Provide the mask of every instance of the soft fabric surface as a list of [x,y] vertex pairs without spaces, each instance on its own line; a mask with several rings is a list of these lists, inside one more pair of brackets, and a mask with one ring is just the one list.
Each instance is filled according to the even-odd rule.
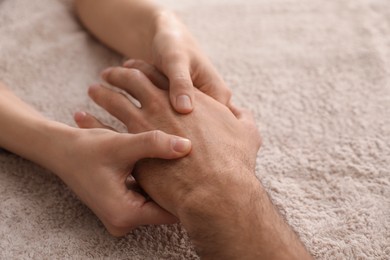
[[[321,259],[389,259],[390,245],[390,0],[246,0],[224,0],[180,1],[170,0],[165,3],[179,12],[234,92],[236,103],[253,110],[265,142],[258,157],[257,174],[276,204],[316,258]],[[0,152],[0,259],[61,259],[65,258],[160,259],[197,259],[184,231],[179,225],[139,228],[124,238],[119,239],[111,237],[96,218],[55,176],[36,165],[11,154]],[[72,125],[72,113],[78,109],[85,109],[96,114],[106,122],[118,124],[88,100],[86,93],[88,84],[98,81],[98,72],[108,65],[118,65],[123,59],[90,37],[78,23],[73,12],[70,0],[0,0],[0,78],[19,96],[50,118]]]

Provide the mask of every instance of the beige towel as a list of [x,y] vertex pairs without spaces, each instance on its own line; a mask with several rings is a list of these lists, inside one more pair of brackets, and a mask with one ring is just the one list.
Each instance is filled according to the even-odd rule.
[[[264,139],[264,144],[258,158],[257,174],[275,202],[316,258],[321,259],[389,259],[390,251],[390,0],[196,0],[168,0],[166,4],[179,12],[233,90],[236,102],[253,110]],[[52,174],[37,166],[14,155],[0,152],[0,259],[86,259],[90,258],[131,259],[194,259],[196,256],[183,229],[179,226],[141,227],[122,239],[112,238],[92,213]],[[97,81],[99,71],[106,66],[120,64],[122,58],[91,38],[78,23],[72,10],[70,0],[6,0],[0,2],[0,80],[5,82],[22,98],[50,118],[72,125],[72,113],[78,109],[87,109],[109,123],[117,123],[89,101],[86,94],[87,85]]]

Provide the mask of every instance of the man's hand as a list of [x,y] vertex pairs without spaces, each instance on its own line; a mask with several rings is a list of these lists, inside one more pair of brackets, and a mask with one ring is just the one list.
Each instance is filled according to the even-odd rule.
[[[135,178],[148,194],[160,205],[178,217],[188,232],[200,256],[204,258],[215,259],[310,259],[310,256],[295,234],[279,215],[254,173],[256,155],[261,143],[253,118],[248,112],[231,106],[230,109],[199,91],[195,91],[197,106],[190,115],[178,115],[171,107],[167,92],[156,88],[154,84],[165,84],[158,72],[143,64],[139,68],[147,73],[151,81],[140,70],[121,68],[113,68],[107,71],[103,75],[107,82],[126,91],[138,100],[142,107],[136,106],[124,96],[101,86],[93,86],[88,92],[94,101],[128,126],[129,132],[137,133],[154,129],[160,129],[189,138],[193,145],[192,150],[188,156],[179,160],[145,160],[138,162],[133,173]],[[97,126],[105,127],[93,117],[88,115],[78,123],[83,127]]]
[[[182,206],[184,201],[194,198],[198,199],[200,195],[207,196],[209,192],[214,192],[217,188],[222,192],[229,183],[233,185],[237,181],[248,176],[241,176],[244,172],[253,176],[256,155],[260,145],[260,138],[250,113],[236,108],[236,116],[225,106],[199,91],[195,91],[195,95],[199,102],[199,106],[190,115],[179,115],[171,108],[167,92],[157,88],[140,70],[117,67],[107,70],[103,75],[107,82],[128,92],[141,103],[142,108],[137,107],[121,94],[98,85],[91,87],[89,93],[93,100],[124,123],[132,134],[158,129],[185,137],[193,141],[193,148],[188,158],[171,163],[164,161],[151,161],[139,163],[135,173],[139,181],[150,179],[142,186],[153,199],[172,213],[178,215],[178,206]],[[220,174],[224,174],[222,183]],[[146,171],[143,175],[138,173]],[[162,184],[160,180],[165,180]]]

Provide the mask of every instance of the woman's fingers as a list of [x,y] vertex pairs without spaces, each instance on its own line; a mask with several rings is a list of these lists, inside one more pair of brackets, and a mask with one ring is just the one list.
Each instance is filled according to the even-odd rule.
[[156,225],[169,224],[173,224],[178,222],[178,219],[174,216],[165,210],[163,209],[154,202],[153,201],[149,201],[144,204],[139,212],[139,225]]
[[74,119],[77,124],[80,128],[88,129],[93,128],[99,128],[108,129],[113,131],[117,131],[115,129],[100,122],[98,119],[91,115],[85,112],[76,112],[74,115]]
[[167,211],[162,208],[153,201],[145,201],[145,198],[139,194],[130,190],[125,193],[123,198],[120,199],[123,203],[120,208],[120,213],[113,216],[109,219],[102,218],[102,221],[111,235],[118,237],[124,236],[137,227],[143,225],[152,225],[173,224],[178,222],[178,219]]
[[169,82],[168,80],[156,67],[141,60],[128,60],[122,65],[127,68],[137,69],[144,73],[147,78],[149,78],[153,84],[159,88],[164,90],[168,90],[169,88]]
[[154,130],[152,131],[129,135],[125,133],[127,140],[120,140],[121,144],[117,146],[118,157],[119,156],[124,159],[130,159],[134,162],[142,159],[149,158],[174,159],[182,157],[188,154],[191,150],[192,145],[190,140],[180,137],[172,135],[167,134],[159,130]]
[[129,190],[122,195],[125,196],[117,199],[123,203],[119,204],[120,208],[115,208],[116,213],[112,212],[106,214],[110,217],[100,217],[103,223],[111,235],[118,237],[124,236],[137,227],[143,225],[173,224],[178,222],[177,218],[165,210],[152,201],[146,201],[144,197],[136,192]]

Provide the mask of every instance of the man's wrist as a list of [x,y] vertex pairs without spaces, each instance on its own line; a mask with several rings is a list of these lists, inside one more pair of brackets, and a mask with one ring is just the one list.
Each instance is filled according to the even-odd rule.
[[192,190],[181,203],[178,207],[178,214],[184,216],[189,212],[199,211],[205,214],[209,214],[211,218],[219,218],[219,213],[212,204],[217,204],[221,207],[232,207],[249,203],[249,199],[253,194],[257,194],[262,187],[255,175],[254,171],[246,170],[244,171],[246,172],[222,173],[224,179],[213,183],[205,183],[197,188]]
[[223,180],[213,183],[206,183],[191,191],[180,204],[177,212],[180,219],[185,223],[193,223],[198,217],[208,221],[217,221],[226,217],[225,212],[233,210],[237,208],[241,208],[249,206],[253,202],[252,198],[258,196],[262,189],[261,185],[253,172],[247,171],[248,172],[230,173],[222,174],[225,176]]
[[[201,189],[188,196],[190,196],[183,204],[178,213],[181,222],[188,232],[191,239],[198,253],[202,257],[208,257],[212,258],[221,257],[234,257],[226,249],[226,247],[233,246],[236,241],[233,237],[244,239],[240,234],[247,232],[250,228],[256,228],[250,225],[257,218],[257,214],[262,210],[261,205],[262,201],[267,195],[259,182],[253,172],[246,172],[234,173],[233,178],[225,182],[225,187],[216,185],[215,188]],[[227,253],[221,255],[221,251]]]
[[180,211],[179,218],[183,225],[187,230],[192,241],[199,255],[204,259],[311,259],[310,255],[291,228],[285,222],[273,204],[262,186],[253,173],[249,172],[245,174],[236,174],[236,183],[232,183],[223,190],[217,189],[213,191],[204,192],[198,199],[194,198],[186,202],[186,206]]

